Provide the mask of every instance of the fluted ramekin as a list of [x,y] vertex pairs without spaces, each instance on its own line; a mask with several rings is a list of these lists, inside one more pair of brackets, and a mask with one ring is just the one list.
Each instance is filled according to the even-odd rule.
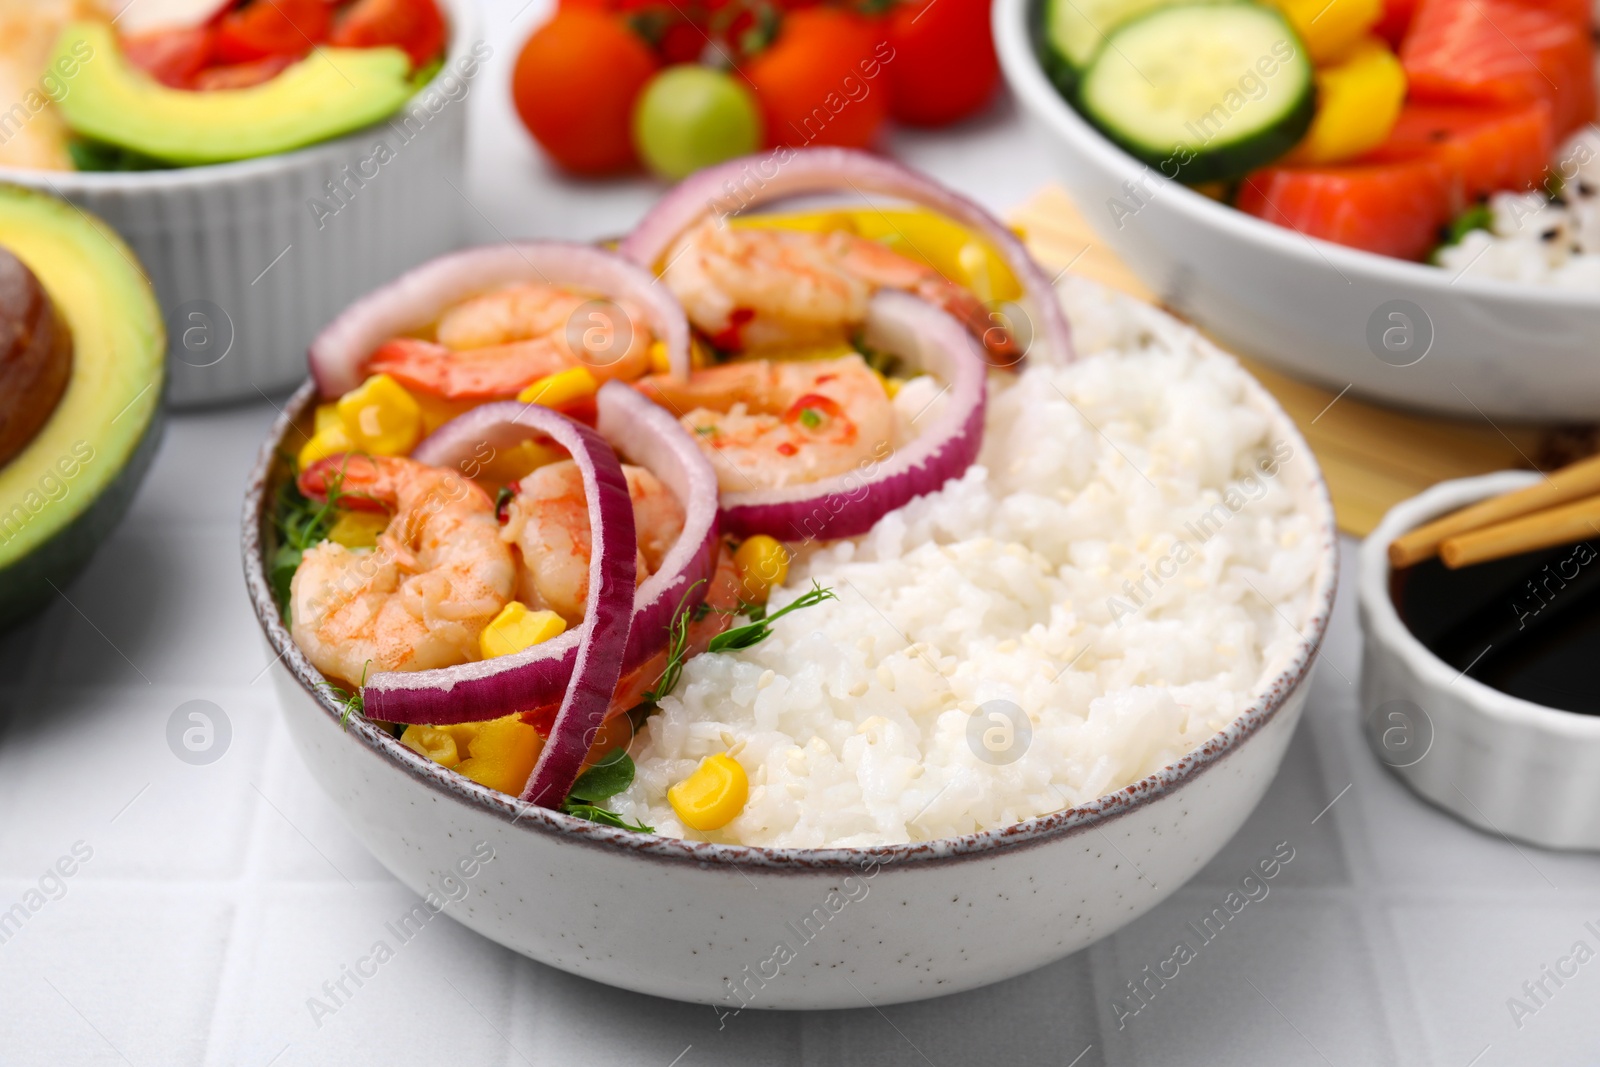
[[400,271],[457,246],[460,240],[467,99],[482,80],[492,50],[479,38],[473,0],[442,0],[451,21],[451,45],[441,71],[388,122],[294,152],[239,162],[162,171],[101,173],[0,168],[0,180],[50,191],[103,219],[122,235],[148,271],[163,309],[169,340],[169,401],[175,405],[198,405],[243,399],[286,388],[304,377],[306,347],[321,325],[358,296]]
[[1361,547],[1358,597],[1364,641],[1361,695],[1368,739],[1377,755],[1403,782],[1426,799],[1477,827],[1546,847],[1600,850],[1600,718],[1546,707],[1502,693],[1447,664],[1426,648],[1403,623],[1391,598],[1388,546],[1396,537],[1442,514],[1537,481],[1537,473],[1510,471],[1446,482],[1395,506]]

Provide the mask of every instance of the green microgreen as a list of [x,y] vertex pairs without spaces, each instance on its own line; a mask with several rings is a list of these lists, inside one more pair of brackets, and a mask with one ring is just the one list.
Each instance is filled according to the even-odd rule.
[[815,409],[808,407],[801,410],[799,418],[801,423],[808,429],[816,429],[822,425],[823,421],[823,416]]
[[1492,222],[1492,213],[1487,203],[1480,202],[1472,206],[1447,225],[1442,244],[1446,246],[1459,244],[1467,234],[1474,230],[1490,230]]
[[689,587],[680,599],[669,628],[668,657],[666,664],[654,687],[642,695],[642,700],[651,704],[657,703],[675,687],[679,680],[687,657],[688,629],[695,616],[695,611],[685,609],[685,603],[695,588],[704,583],[704,578]]
[[749,624],[731,629],[713,638],[708,646],[707,651],[712,653],[750,648],[771,634],[770,624],[790,613],[838,597],[831,589],[822,587],[814,581],[812,589],[784,607]]
[[902,366],[902,362],[899,357],[872,347],[865,340],[864,334],[858,334],[850,342],[869,367],[884,377],[896,377]]
[[351,718],[359,714],[364,715],[364,700],[363,693],[366,677],[370,668],[371,660],[364,662],[361,680],[354,691],[350,691],[326,682],[322,684],[341,708],[340,726],[347,727]]
[[621,815],[604,807],[602,802],[628,789],[635,776],[635,766],[625,749],[619,747],[611,751],[577,778],[561,808],[564,813],[606,825],[642,833],[655,833],[654,829],[641,823],[630,822]]

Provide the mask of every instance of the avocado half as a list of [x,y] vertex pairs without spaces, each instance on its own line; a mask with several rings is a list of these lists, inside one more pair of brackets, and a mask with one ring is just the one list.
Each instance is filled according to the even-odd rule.
[[269,81],[254,87],[200,92],[168,88],[132,66],[123,55],[110,25],[84,20],[67,25],[56,43],[50,69],[61,72],[65,90],[55,105],[68,126],[77,134],[180,166],[218,163],[271,155],[317,143],[376,123],[395,113],[414,92],[408,55],[393,47],[351,49],[319,48]]
[[122,518],[159,444],[166,347],[164,326],[152,287],[128,247],[110,227],[71,205],[32,190],[0,185],[0,246],[21,261],[49,297],[71,343],[70,372],[52,413],[0,470],[0,629],[7,628],[45,604],[83,568],[96,548]]

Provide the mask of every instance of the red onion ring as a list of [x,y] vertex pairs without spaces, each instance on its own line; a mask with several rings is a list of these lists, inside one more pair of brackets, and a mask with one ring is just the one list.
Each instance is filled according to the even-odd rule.
[[1041,326],[1034,339],[1042,339],[1059,360],[1074,358],[1070,329],[1049,277],[1013,233],[979,204],[920,174],[888,160],[862,151],[829,147],[798,150],[782,147],[767,153],[743,157],[698,172],[667,193],[617,248],[622,255],[654,272],[672,244],[682,234],[706,216],[734,214],[757,205],[804,194],[849,191],[887,195],[918,203],[941,213],[983,237],[999,252],[1031,298]]
[[866,534],[883,515],[961,475],[975,461],[982,443],[986,400],[986,363],[977,342],[956,318],[906,293],[885,290],[873,295],[864,334],[870,346],[902,356],[946,382],[944,410],[920,430],[916,438],[880,461],[864,463],[859,470],[810,483],[777,489],[722,493],[723,527],[740,536],[763,533],[785,541],[826,540]]
[[388,340],[429,327],[450,306],[499,286],[515,282],[540,281],[635,304],[646,313],[653,334],[666,345],[671,372],[685,377],[691,368],[688,324],[676,299],[653,275],[615,253],[586,245],[552,242],[536,242],[479,247],[455,252],[426,262],[351,304],[314,339],[309,350],[310,371],[323,398],[337,397],[361,384],[363,366],[377,348]]
[[[661,479],[685,507],[684,529],[657,571],[636,588],[632,604],[633,618],[625,648],[618,650],[619,675],[632,670],[665,647],[672,616],[681,600],[692,609],[700,604],[715,568],[718,546],[717,479],[706,457],[674,418],[626,385],[608,381],[596,395],[598,435]],[[384,673],[369,678],[365,691],[365,714],[379,721],[441,725],[482,720],[561,701],[575,673],[582,626],[514,655],[429,671]],[[569,421],[541,406],[505,401],[479,406],[440,427],[414,450],[412,458],[430,465],[470,471],[474,463],[482,463],[481,447],[507,448],[540,433],[552,418]],[[515,684],[490,681],[507,672],[515,675]],[[630,555],[630,589],[634,556]]]

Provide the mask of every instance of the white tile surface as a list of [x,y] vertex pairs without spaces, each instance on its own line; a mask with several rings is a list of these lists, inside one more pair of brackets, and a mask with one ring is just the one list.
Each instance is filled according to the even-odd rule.
[[[1081,954],[996,987],[920,1004],[803,1015],[749,1011],[719,1027],[715,1012],[613,990],[529,962],[444,919],[433,921],[330,1014],[315,1020],[306,1002],[389,934],[384,925],[416,903],[349,835],[300,764],[278,720],[239,574],[237,518],[243,481],[277,399],[173,419],[155,467],[126,522],[80,581],[32,625],[0,639],[0,911],[26,898],[46,869],[81,840],[94,854],[0,949],[0,1064],[241,1065],[549,1064],[1014,1065],[1383,1064],[1593,1064],[1600,1044],[1600,958],[1584,967],[1517,1029],[1504,1001],[1570,949],[1600,917],[1600,858],[1548,853],[1473,831],[1415,800],[1370,757],[1357,731],[1359,647],[1350,597],[1340,599],[1304,724],[1266,801],[1213,863],[1149,917]],[[494,0],[485,7],[497,56],[473,95],[472,218],[478,236],[553,234],[586,238],[624,230],[657,190],[645,179],[582,186],[553,179],[511,120],[503,89],[517,40],[539,20],[546,1]],[[1007,104],[984,125],[941,136],[897,136],[903,154],[1004,211],[1049,177]],[[1291,842],[1297,858],[1140,1014],[1119,1031],[1111,1002],[1279,841]],[[179,705],[199,698],[220,707],[233,732],[226,754],[207,766],[184,764],[166,746],[167,720]]]

